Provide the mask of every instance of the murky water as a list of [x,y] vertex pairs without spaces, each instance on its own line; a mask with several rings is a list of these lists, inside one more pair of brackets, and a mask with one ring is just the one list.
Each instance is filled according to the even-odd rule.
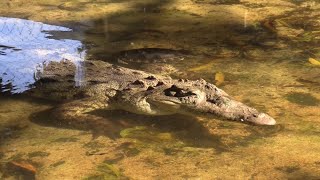
[[[319,1],[274,0],[270,1],[185,0],[95,1],[91,0],[71,1],[50,0],[46,1],[12,1],[2,0],[0,4],[0,105],[0,179],[271,179],[320,179],[320,40]],[[104,129],[93,127],[76,128],[52,117],[52,108],[57,107],[66,100],[71,101],[73,91],[84,85],[83,78],[88,75],[82,62],[101,60],[117,65],[159,74],[169,75],[174,78],[203,79],[216,84],[236,99],[269,114],[275,118],[278,124],[274,126],[255,126],[201,117],[195,118],[177,115],[154,117],[133,114],[121,111],[107,111],[97,110],[92,113],[112,121],[119,121],[132,125],[128,128],[118,130],[115,139],[104,134]],[[37,73],[51,61],[64,61],[66,58],[77,65],[74,87],[45,89],[39,89],[38,94],[28,93],[37,89],[34,83],[37,79]]]

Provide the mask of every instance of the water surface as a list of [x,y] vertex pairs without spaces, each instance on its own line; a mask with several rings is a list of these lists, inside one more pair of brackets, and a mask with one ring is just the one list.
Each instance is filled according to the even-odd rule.
[[[320,60],[319,1],[301,1],[279,0],[258,2],[249,0],[243,1],[204,0],[126,1],[99,1],[87,0],[66,2],[57,0],[28,2],[2,0],[0,4],[0,116],[0,178],[5,179],[31,178],[44,179],[271,179],[320,179],[320,173],[320,66],[309,58]],[[71,60],[78,65],[75,89],[82,84],[81,77],[86,75],[81,65],[82,61],[100,60],[126,67],[168,75],[176,78],[203,79],[216,84],[236,99],[271,115],[278,121],[276,126],[256,126],[213,119],[178,116],[151,117],[132,114],[120,111],[99,111],[93,112],[109,120],[129,122],[135,125],[131,128],[121,129],[118,138],[112,139],[93,129],[76,129],[54,119],[50,115],[52,108],[59,106],[73,89],[66,89],[57,99],[54,92],[45,92],[39,96],[31,96],[27,91],[34,88],[37,73],[48,61],[62,61],[66,59]]]

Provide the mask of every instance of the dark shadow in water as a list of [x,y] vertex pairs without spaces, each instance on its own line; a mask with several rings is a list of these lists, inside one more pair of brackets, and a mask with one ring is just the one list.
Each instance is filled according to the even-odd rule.
[[[239,52],[241,57],[245,54],[244,51],[257,46],[265,49],[269,47],[263,45],[264,40],[268,41],[277,39],[276,34],[260,27],[254,27],[251,25],[244,27],[243,17],[238,17],[234,19],[230,20],[215,22],[215,17],[208,15],[208,17],[200,16],[196,18],[198,15],[186,11],[174,9],[168,9],[169,6],[177,1],[174,0],[156,0],[147,2],[137,2],[134,7],[129,8],[128,11],[119,12],[109,15],[104,18],[95,19],[85,22],[78,22],[70,27],[77,32],[81,32],[83,36],[81,40],[86,44],[88,58],[93,60],[98,59],[115,63],[117,58],[113,55],[125,50],[132,49],[132,43],[138,41],[142,41],[146,48],[166,48],[160,43],[156,43],[162,41],[169,42],[164,45],[169,44],[176,47],[176,50],[184,50],[193,52],[199,57],[200,55],[207,56],[213,56],[220,53],[221,49],[227,48]],[[211,48],[210,53],[204,52],[197,52],[196,50],[199,46],[209,48]],[[208,6],[216,6],[209,3]],[[62,33],[70,34],[70,32],[62,32]],[[227,13],[235,13],[233,12],[224,12]]]
[[[76,122],[71,125],[67,123],[62,120],[54,119],[50,116],[52,109],[30,115],[30,120],[33,122],[43,126],[48,126],[62,128],[73,129],[77,129],[91,131],[93,135],[93,138],[100,135],[107,136],[113,139],[120,138],[120,131],[124,129],[129,128],[140,126],[147,127],[147,131],[157,132],[158,133],[165,132],[169,132],[174,134],[177,139],[182,141],[189,146],[202,147],[210,147],[214,148],[219,152],[227,151],[226,147],[220,142],[220,137],[210,134],[206,128],[198,121],[194,118],[180,115],[160,116],[152,116],[140,115],[134,114],[120,110],[109,111],[101,110],[97,110],[90,113],[99,116],[104,117],[105,121],[110,121],[114,125],[114,129],[117,132],[110,132],[110,126],[104,127],[100,124],[93,125],[91,122],[86,122],[89,124],[82,125],[84,124],[78,125]],[[149,136],[147,132],[145,136]],[[145,137],[149,139],[151,137]]]
[[[1,127],[0,130],[0,147],[3,146],[7,139],[14,139],[18,138],[22,135],[22,131],[27,128],[27,125],[17,124],[10,124],[12,125],[8,125],[4,127]],[[0,153],[1,155],[1,151]],[[0,158],[1,160],[1,156]]]
[[18,160],[16,161],[11,161],[7,163],[4,165],[0,166],[0,172],[3,174],[1,178],[8,179],[31,180],[36,180],[36,173],[34,169],[36,168],[33,168],[39,166],[38,163],[36,163],[30,160]]
[[[48,126],[60,128],[77,129],[91,131],[94,138],[101,135],[116,139],[120,138],[120,131],[129,128],[140,126],[146,127],[147,132],[159,133],[163,132],[168,133],[172,133],[174,140],[182,141],[186,146],[208,148],[214,148],[217,153],[232,151],[232,149],[241,146],[246,146],[261,138],[272,136],[282,130],[283,126],[275,126],[271,127],[261,126],[248,126],[242,131],[247,131],[251,134],[240,138],[235,135],[218,135],[209,133],[208,128],[203,125],[200,121],[193,117],[176,114],[168,116],[153,116],[139,115],[120,110],[109,111],[101,110],[97,110],[90,113],[104,118],[108,125],[113,123],[114,127],[105,127],[99,123],[100,124],[93,124],[96,122],[87,122],[84,124],[77,124],[76,120],[72,125],[60,119],[53,119],[52,116],[51,110],[47,110],[42,112],[31,115],[29,119],[33,122],[43,126]],[[143,141],[147,139],[146,143],[153,143],[159,141],[158,139],[152,140],[153,136],[148,133],[142,133],[137,137],[132,138]],[[224,144],[221,139],[223,136],[230,139],[236,143]],[[230,132],[239,130],[236,127],[227,127]]]
[[285,179],[293,180],[294,179],[319,179],[319,175],[316,173],[311,173],[310,171],[308,172],[304,170],[302,170],[303,168],[302,166],[292,165],[294,166],[287,165],[289,166],[285,166],[275,167],[274,169],[281,172],[286,175],[283,177],[287,177]]

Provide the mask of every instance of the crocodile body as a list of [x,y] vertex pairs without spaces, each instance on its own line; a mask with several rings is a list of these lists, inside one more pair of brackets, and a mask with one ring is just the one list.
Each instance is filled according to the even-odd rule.
[[[121,67],[118,67],[102,61],[90,61],[83,64],[86,72],[84,81],[85,85],[79,88],[67,88],[68,92],[73,93],[71,98],[76,97],[76,100],[65,103],[55,109],[55,116],[71,123],[84,123],[90,121],[95,121],[99,123],[110,123],[99,117],[94,116],[89,112],[99,109],[119,109],[138,114],[149,115],[168,115],[177,113],[194,116],[201,115],[217,116],[223,119],[262,125],[273,125],[277,122],[267,114],[258,112],[256,109],[247,106],[240,102],[233,100],[227,93],[204,80],[198,80],[194,81],[183,79],[178,80],[167,77]],[[38,80],[37,84],[45,85],[54,84],[61,88],[66,89],[62,84],[74,84],[75,65],[69,61],[51,62],[43,68],[43,71],[37,75]]]

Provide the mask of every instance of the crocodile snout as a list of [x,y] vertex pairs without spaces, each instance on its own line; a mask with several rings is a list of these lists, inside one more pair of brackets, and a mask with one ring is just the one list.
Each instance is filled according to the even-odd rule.
[[248,119],[248,121],[254,123],[254,124],[263,125],[275,125],[276,123],[275,119],[274,119],[270,116],[264,113],[259,113],[257,116],[250,119]]

